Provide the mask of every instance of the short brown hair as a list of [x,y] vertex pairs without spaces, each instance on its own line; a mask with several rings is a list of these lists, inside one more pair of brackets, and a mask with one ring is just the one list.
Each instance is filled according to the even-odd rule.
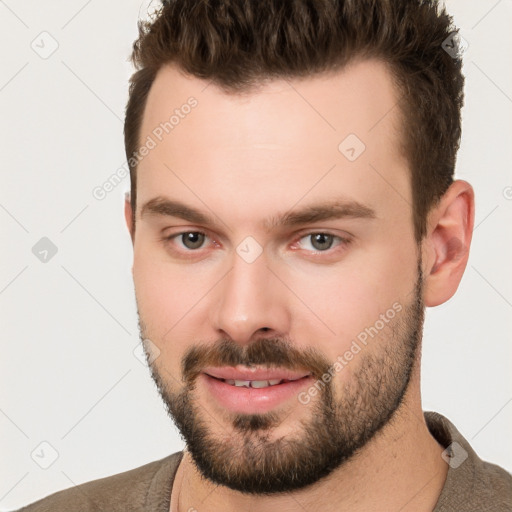
[[130,169],[133,222],[135,227],[136,193],[136,162],[129,159],[138,150],[141,123],[148,94],[157,72],[165,64],[172,62],[191,75],[211,81],[227,93],[248,92],[265,81],[275,78],[299,78],[339,69],[356,58],[378,58],[388,64],[396,83],[402,120],[402,149],[408,160],[412,175],[413,217],[415,236],[418,243],[426,235],[426,216],[452,183],[458,147],[460,143],[464,80],[460,55],[445,51],[443,43],[453,40],[456,31],[446,10],[433,0],[168,0],[156,11],[153,21],[138,21],[139,36],[134,44],[131,59],[137,71],[131,77],[124,129],[126,153]]

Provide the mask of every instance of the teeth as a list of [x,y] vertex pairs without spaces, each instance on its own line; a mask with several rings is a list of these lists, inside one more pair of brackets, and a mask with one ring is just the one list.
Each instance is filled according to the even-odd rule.
[[238,387],[243,387],[262,388],[279,384],[283,379],[259,380],[250,381],[248,380],[238,380],[226,379],[225,382],[231,385]]
[[250,381],[240,380],[234,380],[234,385],[238,387],[244,386],[246,387],[250,387]]
[[268,387],[269,385],[269,381],[252,381],[251,383],[251,387],[255,388],[259,388]]

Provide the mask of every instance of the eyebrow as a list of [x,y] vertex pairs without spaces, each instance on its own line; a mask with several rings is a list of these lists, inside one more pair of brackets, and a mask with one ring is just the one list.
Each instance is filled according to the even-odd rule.
[[[361,219],[373,219],[377,217],[373,209],[356,201],[340,199],[307,206],[299,210],[285,212],[276,216],[271,216],[263,221],[263,227],[269,232],[279,227],[293,227],[316,222],[346,218]],[[180,218],[194,224],[198,224],[214,226],[218,224],[213,216],[185,204],[177,200],[173,200],[160,196],[147,201],[141,209],[141,218],[148,215],[155,216],[167,216]]]

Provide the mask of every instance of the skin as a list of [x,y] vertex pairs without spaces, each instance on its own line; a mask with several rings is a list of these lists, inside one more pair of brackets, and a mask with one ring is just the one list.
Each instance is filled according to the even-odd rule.
[[[160,70],[150,92],[141,130],[141,142],[192,95],[199,103],[138,165],[136,227],[132,226],[130,201],[125,202],[125,215],[134,250],[133,274],[139,312],[148,336],[160,352],[155,364],[167,385],[176,392],[181,388],[181,357],[192,344],[228,337],[243,346],[262,336],[287,336],[301,351],[313,346],[332,362],[349,348],[352,340],[396,302],[409,305],[417,275],[418,252],[412,224],[412,194],[407,159],[399,152],[400,120],[396,104],[398,96],[385,64],[367,59],[334,74],[300,80],[276,80],[245,96],[227,94],[209,82],[188,76],[169,64]],[[429,433],[423,417],[420,389],[420,354],[403,402],[393,419],[356,456],[312,486],[290,493],[268,496],[248,496],[202,478],[187,451],[179,468],[171,502],[171,511],[299,510],[404,511],[432,511],[443,486],[448,467],[441,457],[443,449]],[[448,301],[457,289],[467,263],[474,219],[474,194],[470,183],[457,179],[429,215],[426,235],[421,244],[424,305],[430,308]],[[341,198],[359,202],[375,210],[374,219],[344,218],[267,231],[262,223],[266,218],[313,204]],[[141,205],[158,196],[177,199],[216,218],[216,226],[197,224],[162,215],[141,215]],[[204,388],[197,389],[197,401],[212,432],[232,435],[228,415],[213,401]],[[293,434],[301,420],[307,420],[313,408],[293,400],[283,408],[282,422],[271,433],[272,439]],[[162,237],[187,231],[204,231],[210,236],[196,253],[184,247],[179,237],[164,243]],[[324,232],[352,239],[348,246],[338,241],[326,252],[315,250],[306,234]],[[364,142],[366,150],[352,163],[337,148],[351,132]],[[239,256],[235,249],[249,235],[263,247],[263,253],[250,265]],[[332,381],[337,395],[353,380],[362,358],[355,357]],[[364,349],[377,355],[377,342]]]

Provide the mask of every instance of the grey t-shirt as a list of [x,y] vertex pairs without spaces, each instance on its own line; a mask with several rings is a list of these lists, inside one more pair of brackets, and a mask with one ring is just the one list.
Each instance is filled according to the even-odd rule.
[[[22,508],[18,512],[126,512],[130,511],[159,512],[169,512],[171,491],[176,472],[184,452],[178,452],[164,458],[122,473],[92,481],[58,492]],[[436,412],[424,412],[429,431],[446,450],[446,461],[450,465],[444,487],[433,512],[512,512],[512,475],[498,466],[481,460],[468,443],[449,420]]]

